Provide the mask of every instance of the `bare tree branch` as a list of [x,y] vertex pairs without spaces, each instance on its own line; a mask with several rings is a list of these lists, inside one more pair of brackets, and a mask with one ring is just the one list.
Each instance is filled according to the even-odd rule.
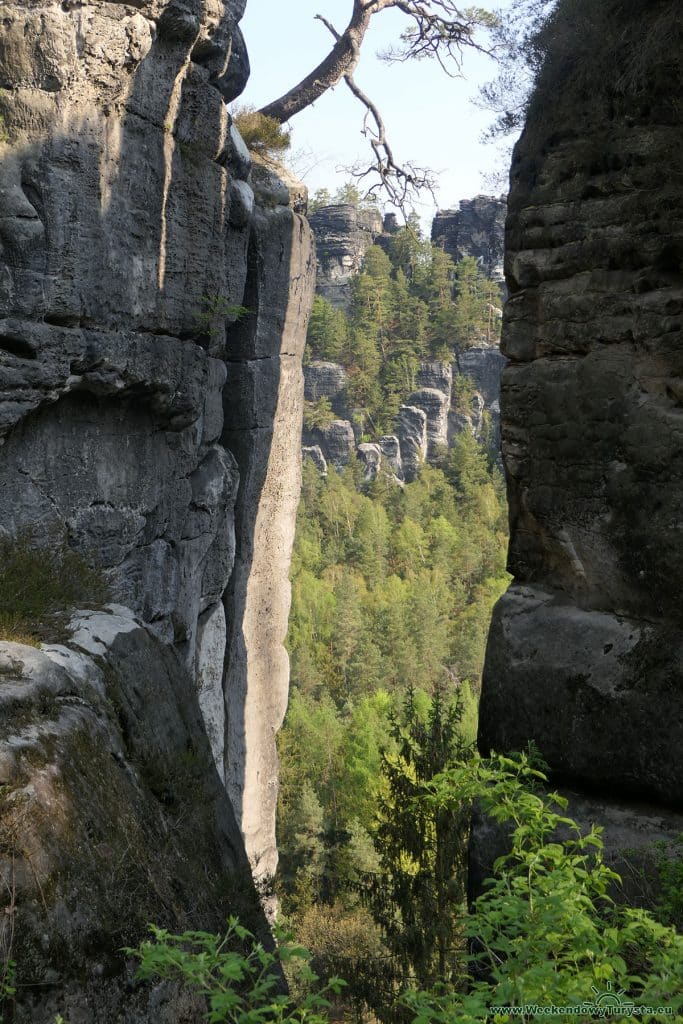
[[401,35],[402,47],[382,55],[388,61],[435,58],[445,72],[454,77],[460,73],[463,48],[468,47],[487,53],[492,52],[475,38],[476,30],[494,28],[496,17],[480,8],[470,7],[461,10],[453,0],[352,0],[351,18],[341,34],[322,14],[315,17],[330,31],[335,43],[323,61],[297,85],[278,99],[260,109],[259,113],[283,123],[308,106],[342,80],[366,109],[362,131],[370,143],[374,156],[373,164],[364,168],[352,168],[351,173],[360,181],[375,175],[377,179],[368,187],[368,196],[382,189],[389,200],[405,215],[407,203],[426,190],[434,197],[434,177],[428,170],[409,164],[397,164],[387,137],[384,123],[377,107],[355,82],[353,74],[359,62],[361,47],[372,18],[383,10],[393,8],[405,15],[412,25]]
[[[350,73],[343,75],[345,82],[352,93],[366,108],[362,132],[369,140],[375,159],[373,164],[362,169],[358,167],[351,169],[352,175],[360,181],[371,175],[377,175],[378,181],[368,187],[366,197],[382,190],[392,204],[396,206],[405,216],[407,203],[426,189],[434,199],[434,178],[427,169],[419,168],[411,164],[403,165],[396,163],[391,146],[387,138],[384,122],[376,105],[359,87]],[[340,39],[339,34],[332,24],[322,15],[315,16],[326,26],[335,39]]]
[[482,28],[494,28],[497,23],[496,16],[479,8],[458,9],[450,0],[428,0],[422,3],[411,0],[395,0],[394,6],[414,22],[401,36],[402,46],[398,48],[391,48],[381,54],[381,58],[391,63],[430,58],[436,59],[443,71],[451,77],[460,76],[464,48],[471,48],[493,57],[493,49],[477,41],[476,32]]
[[[360,50],[371,19],[383,10],[390,8],[398,9],[412,21],[413,25],[402,36],[404,47],[387,55],[388,60],[402,60],[434,57],[449,74],[453,74],[452,66],[459,72],[463,47],[470,47],[488,53],[488,49],[475,40],[476,29],[494,27],[495,17],[481,8],[467,8],[462,10],[451,0],[352,0],[351,18],[342,34],[334,31],[335,43],[328,55],[299,83],[276,100],[261,108],[261,113],[283,123],[307,107],[340,81],[347,74],[353,74],[360,57]],[[329,27],[329,23],[321,16],[317,18]]]
[[374,195],[377,191],[382,190],[391,203],[397,207],[405,217],[407,204],[418,197],[421,193],[427,190],[436,203],[434,178],[429,170],[409,163],[401,165],[396,162],[392,149],[386,135],[385,125],[376,106],[358,86],[351,75],[345,75],[345,82],[353,94],[366,108],[362,132],[369,140],[375,159],[374,163],[362,170],[358,168],[352,169],[351,174],[360,181],[372,175],[376,175],[378,180],[367,189],[367,195]]

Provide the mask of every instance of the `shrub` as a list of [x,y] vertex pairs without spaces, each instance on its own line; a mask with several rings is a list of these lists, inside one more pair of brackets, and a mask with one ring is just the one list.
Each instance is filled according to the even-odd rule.
[[195,328],[199,335],[213,339],[220,335],[222,326],[227,322],[234,322],[250,312],[248,308],[238,304],[231,303],[226,297],[219,294],[202,295],[202,309],[194,314]]
[[[334,977],[318,994],[308,993],[297,1007],[290,996],[283,993],[283,966],[295,960],[306,962],[310,957],[306,951],[287,942],[288,937],[280,933],[277,938],[283,940],[275,952],[267,951],[259,941],[233,917],[228,920],[228,926],[224,935],[214,935],[199,931],[187,931],[179,936],[150,925],[153,939],[125,952],[139,959],[138,980],[169,979],[185,983],[206,998],[208,1024],[328,1024],[322,1012],[330,1006],[325,994],[338,994],[343,983]],[[311,984],[316,980],[313,973],[304,969],[307,982]]]
[[[403,999],[421,1024],[449,1024],[491,1019],[492,1006],[579,1006],[613,993],[623,1005],[667,1006],[674,1020],[683,1005],[683,937],[645,911],[615,905],[608,892],[620,877],[603,863],[601,830],[594,826],[584,835],[579,825],[565,814],[567,801],[556,793],[544,793],[545,775],[531,766],[526,755],[515,759],[498,756],[488,763],[477,758],[448,771],[431,786],[437,806],[450,805],[453,800],[476,799],[491,818],[510,828],[511,851],[497,860],[487,890],[477,899],[465,929],[475,951],[470,958],[478,976],[467,992],[439,991],[410,994]],[[656,1015],[635,1013],[643,1019],[658,1019]],[[589,1009],[581,1019],[595,1019]]]
[[330,399],[326,396],[322,396],[315,402],[305,402],[303,416],[304,425],[306,429],[311,430],[328,426],[336,418],[331,406]]
[[270,158],[274,158],[288,150],[291,144],[291,137],[289,131],[275,119],[264,115],[250,107],[242,107],[233,112],[233,121],[244,141],[251,153]]

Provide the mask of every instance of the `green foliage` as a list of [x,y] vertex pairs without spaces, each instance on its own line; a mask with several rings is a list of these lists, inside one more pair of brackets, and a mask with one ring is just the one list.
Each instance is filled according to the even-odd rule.
[[672,850],[663,842],[656,843],[656,865],[660,892],[659,901],[655,909],[658,917],[663,923],[674,926],[678,931],[683,932],[683,832],[677,836],[674,846],[678,856],[672,856]]
[[455,266],[455,300],[452,308],[447,308],[441,318],[439,330],[462,350],[481,343],[491,344],[498,341],[500,333],[500,323],[497,308],[500,304],[500,292],[496,284],[485,276],[474,257],[466,257]]
[[[199,931],[187,931],[180,935],[169,934],[166,930],[151,926],[153,940],[141,943],[139,947],[124,951],[140,960],[137,976],[139,980],[164,979],[179,981],[205,997],[207,1009],[206,1020],[211,1024],[325,1024],[328,1019],[321,1014],[330,1005],[324,994],[337,994],[343,983],[332,978],[323,992],[306,995],[298,1006],[282,990],[282,966],[293,960],[307,961],[309,955],[300,947],[281,942],[275,952],[270,952],[235,918],[230,918],[225,935],[214,935]],[[312,983],[315,979],[310,973],[307,980]]]
[[471,414],[472,410],[472,402],[476,392],[476,386],[471,377],[461,373],[456,373],[453,379],[452,388],[452,407],[459,412],[465,415]]
[[348,354],[349,325],[343,312],[337,309],[328,301],[317,294],[314,299],[307,335],[307,355],[319,359],[337,361],[344,361]]
[[446,253],[421,238],[418,226],[413,224],[391,235],[387,253],[380,246],[369,247],[359,273],[353,278],[351,309],[348,317],[320,296],[315,299],[307,337],[307,358],[331,359],[342,364],[348,370],[347,405],[356,410],[363,430],[366,423],[373,435],[391,431],[400,405],[414,388],[419,362],[426,359],[452,360],[454,349],[498,341],[500,326],[498,286],[484,277],[474,259],[466,259],[456,266]]
[[2,1009],[12,998],[16,992],[15,982],[16,978],[16,962],[11,959],[5,959],[0,966],[0,1024],[3,1022]]
[[253,108],[245,106],[233,110],[233,121],[250,152],[259,156],[270,158],[276,158],[290,148],[291,142],[290,132],[278,121],[261,113]]
[[98,607],[107,600],[107,590],[101,573],[87,565],[84,560],[68,547],[65,541],[55,536],[45,536],[39,541],[34,533],[24,532],[16,538],[0,537],[0,639],[37,645],[40,639],[58,634],[70,610],[79,607]]
[[335,418],[329,398],[323,396],[315,402],[304,402],[303,419],[304,425],[308,430],[328,426]]
[[[655,1009],[665,1006],[675,1021],[683,1012],[683,937],[645,911],[614,904],[610,894],[620,878],[604,864],[601,830],[593,826],[585,833],[566,813],[567,801],[556,793],[547,793],[547,777],[535,766],[536,753],[483,760],[475,755],[452,760],[462,750],[457,735],[459,714],[432,700],[425,717],[422,700],[414,694],[393,723],[394,755],[384,758],[389,775],[384,808],[376,833],[380,866],[394,891],[382,905],[381,926],[408,961],[408,973],[434,982],[399,994],[373,925],[358,907],[341,916],[331,907],[309,905],[301,919],[306,942],[323,950],[318,959],[324,970],[330,962],[346,963],[352,972],[349,1000],[356,1020],[363,1020],[363,983],[373,983],[386,1002],[376,1007],[377,1019],[412,1024],[472,1024],[486,1021],[531,1020],[555,1007],[573,1007],[579,1020],[602,1019],[617,998],[625,1014],[648,1020],[662,1019]],[[233,917],[224,936],[192,931],[177,936],[152,927],[153,939],[125,952],[140,960],[138,978],[176,980],[205,997],[207,1021],[217,1024],[330,1024],[330,996],[338,995],[341,984],[336,978],[315,992],[318,981],[307,965],[309,954],[284,942],[274,953],[267,950]],[[469,912],[461,901],[461,867],[454,849],[464,836],[464,821],[473,802],[508,834],[509,851],[495,861],[493,875]],[[282,968],[293,983],[297,1001],[282,992]],[[493,1009],[504,1006],[517,1008],[513,1015]],[[366,971],[368,960],[375,966],[375,975]]]
[[241,305],[229,302],[226,297],[218,294],[202,295],[202,310],[194,314],[195,328],[198,334],[213,338],[221,334],[221,326],[228,320],[232,322],[249,313],[249,309]]
[[609,893],[619,877],[604,864],[601,831],[594,826],[585,834],[565,813],[567,801],[556,793],[546,794],[542,788],[547,779],[522,755],[517,758],[498,757],[489,762],[475,758],[451,768],[430,786],[434,805],[443,808],[464,800],[477,800],[482,810],[510,830],[510,852],[497,860],[487,890],[477,899],[465,929],[474,950],[470,960],[477,973],[468,990],[441,990],[404,997],[420,1024],[448,1024],[491,1019],[491,1006],[582,1005],[609,988],[640,1004],[671,1007],[674,1016],[683,1006],[683,937],[655,920],[648,912],[614,904]]
[[[414,691],[409,688],[400,713],[391,719],[391,733],[395,746],[395,752],[383,754],[381,768],[386,787],[371,836],[379,859],[379,871],[366,880],[363,898],[382,932],[385,946],[392,955],[382,963],[382,986],[365,986],[366,997],[381,1021],[400,1020],[404,1015],[394,1010],[399,992],[412,983],[427,987],[439,982],[453,985],[462,974],[463,948],[460,940],[465,894],[465,846],[468,833],[469,805],[460,801],[439,805],[421,799],[424,786],[465,754],[466,748],[460,729],[464,707],[458,699],[445,702],[438,691],[422,714]],[[393,988],[394,998],[387,1007],[387,992]],[[376,990],[381,999],[373,998]]]
[[309,200],[307,212],[312,213],[327,206],[344,204],[351,205],[357,209],[376,210],[379,214],[376,197],[364,195],[353,181],[348,181],[331,194],[328,189],[317,190]]

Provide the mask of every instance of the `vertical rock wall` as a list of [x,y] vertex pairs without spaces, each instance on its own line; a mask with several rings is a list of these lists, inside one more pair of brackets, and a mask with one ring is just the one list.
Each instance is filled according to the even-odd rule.
[[506,277],[509,289],[502,348],[511,363],[503,373],[502,426],[511,520],[509,567],[515,581],[496,607],[489,639],[482,696],[479,744],[483,751],[521,749],[534,739],[559,780],[602,796],[606,806],[617,798],[680,806],[683,789],[683,679],[680,586],[683,552],[681,541],[683,480],[683,147],[680,134],[683,15],[678,2],[560,2],[545,65],[513,163],[507,227]]
[[457,209],[438,210],[433,220],[431,234],[432,241],[446,251],[456,263],[468,256],[473,256],[488,276],[498,282],[503,282],[504,229],[506,210],[506,198],[480,195],[470,199],[464,199],[459,202]]
[[[298,492],[302,390],[300,361],[313,285],[314,266],[307,223],[289,207],[288,189],[273,178],[258,190],[248,154],[224,106],[242,90],[249,67],[238,25],[242,0],[57,5],[41,1],[3,5],[0,51],[0,531],[13,536],[29,530],[37,543],[62,541],[102,572],[115,605],[75,620],[60,641],[39,651],[0,641],[0,784],[5,786],[0,814],[2,872],[16,878],[13,953],[23,985],[16,1018],[47,1024],[60,1009],[68,1020],[113,1021],[126,1001],[116,949],[139,938],[148,919],[171,926],[220,927],[227,913],[242,908],[260,927],[245,849],[259,877],[275,868],[274,821],[277,774],[274,735],[283,715],[289,675],[283,640],[289,599],[287,575]],[[131,1001],[126,1021],[177,1021],[187,1009],[154,995]]]

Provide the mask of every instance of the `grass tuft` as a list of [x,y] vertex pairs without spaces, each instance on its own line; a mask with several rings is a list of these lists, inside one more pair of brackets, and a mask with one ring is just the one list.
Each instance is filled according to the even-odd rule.
[[46,536],[39,542],[31,530],[14,537],[0,537],[0,639],[37,646],[43,640],[52,639],[60,633],[71,610],[79,606],[98,607],[107,601],[107,589],[101,573],[89,567],[83,559],[68,547],[65,541],[56,542],[54,537]]

